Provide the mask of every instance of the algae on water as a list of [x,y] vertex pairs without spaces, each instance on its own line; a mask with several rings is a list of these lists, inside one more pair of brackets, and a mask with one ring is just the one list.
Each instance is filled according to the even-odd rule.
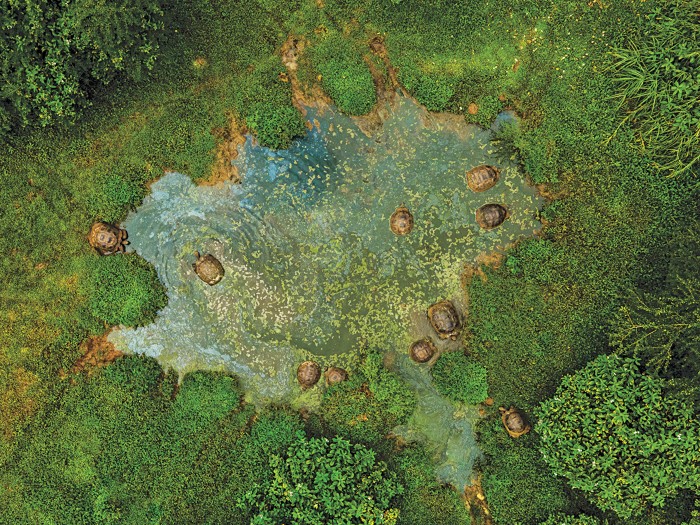
[[[460,278],[465,266],[479,255],[529,235],[538,228],[537,212],[540,202],[533,189],[528,186],[513,159],[499,151],[490,143],[491,131],[472,126],[449,124],[401,97],[383,128],[370,138],[361,132],[352,119],[330,109],[321,112],[310,109],[308,119],[315,127],[287,150],[273,151],[259,146],[249,137],[235,162],[244,182],[213,187],[195,186],[187,176],[172,172],[153,184],[151,193],[125,223],[133,248],[153,265],[168,290],[169,302],[151,326],[115,331],[110,337],[118,348],[154,356],[164,365],[184,372],[200,368],[227,368],[240,376],[249,398],[256,402],[292,402],[301,393],[293,378],[298,363],[311,356],[322,365],[351,366],[359,347],[370,347],[405,353],[413,337],[429,334],[421,315],[431,303],[446,297],[460,302]],[[212,254],[222,262],[227,275],[212,288],[197,279],[192,269],[195,251]],[[500,183],[484,193],[474,194],[465,183],[465,171],[481,164],[496,165],[501,171]],[[488,202],[503,203],[511,213],[506,223],[493,231],[481,231],[475,221],[475,209]],[[409,235],[397,238],[389,229],[389,216],[402,203],[414,213],[415,227]]]

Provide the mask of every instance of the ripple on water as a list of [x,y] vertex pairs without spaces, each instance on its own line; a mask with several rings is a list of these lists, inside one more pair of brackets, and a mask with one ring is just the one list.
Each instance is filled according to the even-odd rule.
[[[541,201],[525,182],[514,159],[496,150],[489,140],[493,132],[464,124],[449,126],[406,99],[400,99],[383,128],[371,138],[363,134],[351,119],[330,109],[321,114],[310,108],[308,118],[319,125],[285,151],[271,151],[246,140],[235,163],[243,177],[242,185],[195,186],[187,176],[172,172],[153,184],[151,193],[125,223],[133,249],[154,265],[168,292],[169,302],[151,326],[115,331],[110,338],[120,349],[155,356],[163,365],[183,372],[200,368],[225,368],[238,374],[254,402],[291,401],[300,393],[293,377],[298,363],[312,355],[320,364],[351,367],[357,347],[366,346],[405,352],[412,338],[426,331],[425,324],[412,321],[435,300],[460,297],[460,277],[465,263],[473,261],[480,253],[493,250],[531,234],[540,226],[535,217]],[[449,409],[434,391],[425,397],[442,411],[446,434],[426,435],[428,440],[443,442],[445,456],[454,455],[454,442],[473,440],[468,418],[444,420]],[[212,254],[222,262],[227,275],[212,288],[197,279],[192,269],[195,251]],[[498,185],[482,194],[471,193],[465,181],[466,171],[480,164],[496,165],[502,172]],[[475,222],[475,209],[491,201],[506,205],[511,217],[497,229],[483,232]],[[412,211],[416,225],[410,234],[399,238],[390,232],[388,221],[395,208],[403,204]],[[403,373],[417,390],[433,387],[409,373]],[[456,468],[444,478],[463,480],[464,469]],[[470,471],[473,456],[461,458]],[[451,457],[443,467],[448,470],[456,464]],[[426,425],[425,421],[417,414],[414,425]]]

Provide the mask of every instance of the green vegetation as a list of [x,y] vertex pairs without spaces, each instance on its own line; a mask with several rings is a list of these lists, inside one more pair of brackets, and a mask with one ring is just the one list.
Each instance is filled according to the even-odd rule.
[[[285,407],[257,411],[245,404],[234,377],[199,371],[178,379],[149,359],[127,357],[89,375],[69,373],[85,337],[102,334],[106,324],[146,324],[166,300],[152,268],[134,255],[97,258],[84,238],[93,220],[119,221],[148,194],[148,183],[166,170],[180,170],[198,181],[209,178],[218,148],[240,124],[264,145],[279,149],[306,132],[278,53],[290,34],[307,44],[299,58],[299,78],[306,89],[316,82],[347,114],[367,113],[377,99],[369,68],[389,76],[367,45],[378,34],[403,86],[429,109],[459,113],[468,121],[486,125],[506,106],[520,116],[520,125],[502,130],[497,146],[521,159],[525,172],[552,197],[542,211],[543,231],[535,238],[510,248],[500,268],[484,267],[467,285],[469,304],[465,339],[470,358],[457,351],[441,357],[433,370],[436,386],[453,399],[476,403],[489,394],[497,406],[518,406],[536,427],[518,440],[507,436],[494,407],[478,425],[483,487],[496,525],[578,524],[655,525],[698,522],[698,413],[700,406],[698,291],[700,260],[697,182],[700,146],[698,0],[595,1],[305,0],[188,0],[177,4],[140,1],[113,6],[88,1],[4,3],[0,20],[0,125],[5,153],[0,160],[0,283],[0,523],[248,524],[272,511],[287,519],[297,503],[277,497],[284,479],[306,481],[312,501],[322,481],[305,477],[327,465],[299,469],[297,460],[342,455],[341,461],[360,461],[369,477],[381,471],[386,490],[362,510],[388,523],[427,525],[470,523],[458,494],[435,481],[432,460],[421,447],[398,448],[386,435],[410,417],[416,395],[371,351],[348,381],[325,391],[319,412],[305,421]],[[359,496],[353,485],[328,495]],[[242,501],[255,501],[255,508],[235,509]]]
[[649,150],[656,166],[676,176],[687,172],[700,163],[700,109],[697,102],[700,98],[700,78],[696,75],[700,64],[700,43],[698,39],[698,26],[700,22],[700,3],[696,0],[668,0],[659,3],[647,16],[649,23],[644,26],[645,31],[636,42],[615,50],[613,69],[619,88],[618,97],[629,112],[623,121],[632,121],[636,127],[642,149]]
[[315,525],[319,523],[346,523],[350,524],[371,523],[390,525],[396,524],[398,510],[389,508],[392,498],[403,491],[403,487],[397,483],[393,474],[388,473],[385,464],[376,460],[375,453],[360,445],[354,445],[345,439],[337,437],[332,440],[324,438],[306,438],[301,432],[287,450],[284,457],[275,455],[269,458],[269,470],[274,474],[263,489],[255,488],[246,494],[238,506],[243,512],[253,508],[254,517],[251,523],[258,525],[274,525],[287,522],[303,525]]
[[327,390],[322,400],[321,409],[324,415],[325,424],[331,432],[355,441],[368,444],[382,443],[382,438],[388,434],[394,426],[405,423],[415,407],[416,395],[398,376],[384,367],[382,363],[382,356],[377,350],[366,355],[361,366],[347,381],[335,385]]
[[460,352],[442,353],[430,371],[434,380],[435,387],[440,393],[455,401],[459,401],[470,404],[477,404],[482,402],[488,397],[486,377],[487,372],[484,366]]
[[681,490],[698,488],[700,481],[700,427],[692,412],[683,402],[663,395],[664,381],[639,373],[637,361],[612,356],[600,356],[574,375],[565,377],[555,396],[541,405],[537,428],[545,460],[557,475],[565,476],[572,487],[583,490],[602,510],[614,510],[622,519],[642,514],[647,506],[661,507]]
[[359,115],[367,113],[372,109],[376,101],[375,90],[372,76],[357,47],[340,34],[336,32],[328,32],[311,48],[310,57],[315,69],[321,77],[321,81],[323,88],[341,110],[352,115]]
[[90,258],[94,266],[88,288],[90,310],[94,316],[112,325],[138,326],[152,321],[159,309],[166,305],[167,299],[164,288],[158,279],[155,270],[142,259],[131,253],[123,256]]
[[0,20],[0,83],[3,87],[0,97],[0,131],[7,131],[13,125],[37,122],[44,127],[56,120],[74,117],[95,91],[98,84],[109,84],[118,74],[136,80],[142,78],[153,66],[158,55],[159,41],[165,26],[164,5],[156,0],[131,0],[117,4],[74,0],[58,3],[41,0],[24,3],[4,0],[0,5],[2,13]]

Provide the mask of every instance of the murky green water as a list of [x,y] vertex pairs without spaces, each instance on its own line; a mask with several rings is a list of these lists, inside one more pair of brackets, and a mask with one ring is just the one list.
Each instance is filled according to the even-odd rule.
[[[403,98],[378,135],[366,137],[350,118],[327,109],[322,116],[310,110],[309,118],[317,126],[288,150],[274,152],[247,141],[236,161],[244,182],[240,185],[197,187],[186,176],[172,172],[156,182],[142,206],[124,222],[134,249],[154,265],[168,290],[169,304],[149,327],[116,331],[110,338],[119,348],[152,355],[164,365],[181,370],[226,368],[239,374],[251,400],[298,402],[300,391],[293,378],[298,363],[312,356],[320,364],[351,367],[357,349],[363,345],[404,353],[413,338],[431,333],[423,314],[430,304],[445,297],[460,302],[460,278],[465,263],[470,263],[481,253],[493,250],[532,233],[539,225],[535,218],[540,201],[526,184],[512,159],[501,156],[489,142],[490,131],[440,120]],[[195,250],[214,254],[223,264],[226,274],[220,284],[209,288],[192,271]],[[482,195],[471,192],[465,182],[465,171],[484,162],[501,168],[501,181]],[[474,210],[489,201],[507,205],[511,216],[501,227],[485,233],[475,223]],[[394,237],[387,223],[392,212],[403,203],[415,214],[415,229],[406,237]],[[303,402],[312,402],[317,395],[308,392]],[[433,438],[444,440],[438,431]]]

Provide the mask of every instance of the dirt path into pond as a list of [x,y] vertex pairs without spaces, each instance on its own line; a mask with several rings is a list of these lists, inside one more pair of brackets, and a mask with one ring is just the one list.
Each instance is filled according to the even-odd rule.
[[118,358],[124,355],[121,351],[117,350],[112,343],[106,340],[112,329],[110,329],[102,335],[90,337],[83,342],[80,347],[81,357],[75,362],[71,368],[71,372],[76,374],[84,371],[89,375],[99,368],[107,366]]
[[470,512],[473,525],[493,525],[493,520],[491,516],[483,489],[481,485],[481,473],[475,479],[472,484],[466,487],[464,493],[465,499],[465,503]]
[[233,115],[228,115],[228,125],[224,128],[214,128],[211,133],[216,139],[218,144],[215,151],[215,160],[212,166],[210,176],[199,184],[202,185],[212,186],[228,181],[235,183],[240,183],[241,179],[237,167],[232,164],[232,161],[238,157],[238,147],[245,143],[245,135],[247,131],[244,126],[237,121]]

